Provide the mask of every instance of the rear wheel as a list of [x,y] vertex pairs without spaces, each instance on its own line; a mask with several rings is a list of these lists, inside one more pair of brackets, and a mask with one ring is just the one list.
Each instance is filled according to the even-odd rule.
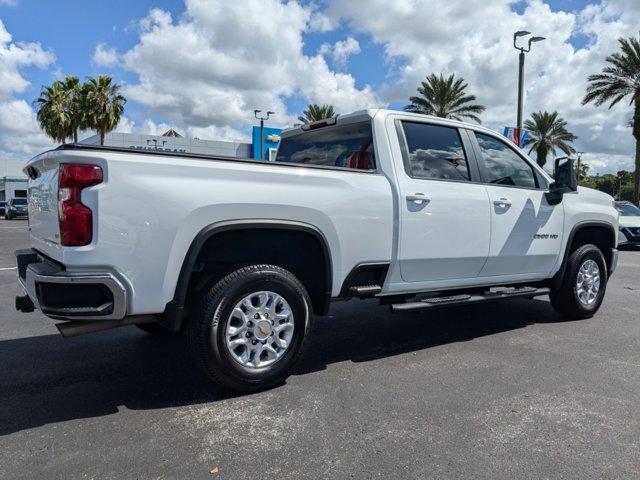
[[205,293],[187,327],[192,355],[202,371],[210,380],[223,387],[242,392],[258,391],[280,384],[287,378],[303,351],[312,328],[311,303],[305,288],[297,278],[288,271],[274,265],[253,265],[236,270],[219,281]]
[[551,292],[550,296],[551,304],[557,312],[567,317],[576,319],[589,318],[595,314],[600,307],[604,297],[608,278],[606,262],[600,249],[594,245],[588,244],[579,247],[569,255],[565,269],[565,273],[562,283],[559,288]]

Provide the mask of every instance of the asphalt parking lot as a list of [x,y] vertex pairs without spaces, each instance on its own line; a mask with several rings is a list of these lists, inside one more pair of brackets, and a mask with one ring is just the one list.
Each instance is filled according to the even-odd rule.
[[157,338],[130,327],[68,339],[61,338],[52,322],[39,313],[18,314],[12,306],[16,288],[12,251],[27,244],[26,221],[0,221],[0,477],[10,479],[126,479],[437,478],[535,479],[544,478],[640,479],[640,251],[622,251],[619,269],[611,280],[604,305],[595,319],[563,322],[544,298],[415,314],[392,315],[373,301],[353,301],[332,305],[331,317],[318,319],[310,352],[286,385],[250,396],[231,396],[206,385],[191,365],[181,338]]

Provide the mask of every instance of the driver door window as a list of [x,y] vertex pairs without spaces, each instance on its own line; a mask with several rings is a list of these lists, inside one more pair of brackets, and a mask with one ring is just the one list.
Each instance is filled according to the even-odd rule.
[[494,137],[484,134],[476,132],[475,134],[481,151],[480,165],[485,182],[500,185],[533,188],[537,187],[534,173],[532,167],[512,149],[504,142]]

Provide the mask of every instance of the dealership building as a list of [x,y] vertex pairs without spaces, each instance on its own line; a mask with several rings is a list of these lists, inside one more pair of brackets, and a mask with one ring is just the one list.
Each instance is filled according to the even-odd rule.
[[[194,139],[185,138],[173,129],[166,132],[162,135],[143,135],[128,133],[109,133],[105,135],[104,145],[107,146],[146,151],[160,151],[178,153],[189,153],[213,156],[221,156],[248,159],[260,159],[260,127],[254,126],[252,133],[252,143]],[[262,135],[263,139],[263,155],[265,160],[274,160],[280,138],[281,129],[264,128]],[[95,135],[81,141],[81,144],[100,145],[100,135]]]
[[5,176],[0,178],[0,201],[7,201],[14,198],[27,198],[27,183],[28,181],[26,176]]
[[21,170],[24,162],[13,159],[0,159],[0,201],[7,201],[13,198],[23,198],[27,196],[27,178]]

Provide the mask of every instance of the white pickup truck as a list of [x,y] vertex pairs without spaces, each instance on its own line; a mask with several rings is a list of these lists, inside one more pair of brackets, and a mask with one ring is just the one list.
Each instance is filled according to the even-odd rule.
[[481,126],[397,111],[366,110],[284,131],[275,162],[269,162],[68,144],[35,157],[24,168],[30,178],[28,190],[31,248],[16,252],[19,281],[26,294],[16,297],[16,307],[23,312],[37,308],[55,320],[64,336],[134,324],[151,333],[187,332],[195,361],[210,380],[228,388],[249,392],[283,382],[304,349],[311,331],[313,314],[325,315],[334,300],[374,297],[393,311],[425,310],[454,305],[467,305],[510,298],[549,295],[554,309],[570,318],[590,318],[601,306],[607,281],[617,265],[618,214],[610,195],[576,186],[572,159],[557,160],[554,180],[508,140]]

